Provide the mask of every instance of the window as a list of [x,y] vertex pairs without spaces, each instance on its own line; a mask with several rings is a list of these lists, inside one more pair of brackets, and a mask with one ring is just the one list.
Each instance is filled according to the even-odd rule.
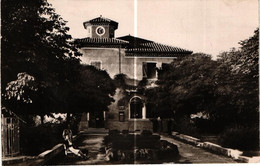
[[98,69],[101,69],[101,61],[91,61],[90,64],[91,65]]
[[143,104],[141,99],[137,97],[135,97],[131,99],[130,104],[130,118],[135,118],[133,119],[142,118],[142,112]]
[[143,77],[147,78],[148,79],[152,79],[156,78],[157,71],[156,70],[156,63],[150,62],[143,62]]

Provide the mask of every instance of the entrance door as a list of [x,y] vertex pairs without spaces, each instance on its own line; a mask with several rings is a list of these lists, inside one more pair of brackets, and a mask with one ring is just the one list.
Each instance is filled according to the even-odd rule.
[[103,112],[97,112],[93,113],[90,113],[89,123],[89,127],[94,128],[104,128],[104,119]]

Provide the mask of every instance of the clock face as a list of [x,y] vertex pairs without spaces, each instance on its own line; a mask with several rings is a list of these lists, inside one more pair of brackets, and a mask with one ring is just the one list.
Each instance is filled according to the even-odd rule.
[[98,26],[96,29],[96,34],[100,36],[104,35],[105,33],[105,28],[102,26]]

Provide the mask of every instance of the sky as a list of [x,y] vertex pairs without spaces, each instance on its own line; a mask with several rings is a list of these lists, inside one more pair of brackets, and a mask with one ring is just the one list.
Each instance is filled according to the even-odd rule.
[[119,23],[118,29],[115,32],[115,37],[118,37],[131,34],[132,35],[154,41],[160,43],[192,50],[194,53],[199,52],[210,54],[215,58],[221,52],[228,51],[233,47],[239,47],[238,42],[248,38],[253,35],[255,29],[259,26],[258,9],[258,0],[48,0],[56,10],[56,13],[60,14],[64,20],[68,21],[67,25],[70,29],[69,33],[74,38],[82,38],[86,37],[86,31],[83,26],[83,22],[90,20],[97,17],[102,16],[113,20]]

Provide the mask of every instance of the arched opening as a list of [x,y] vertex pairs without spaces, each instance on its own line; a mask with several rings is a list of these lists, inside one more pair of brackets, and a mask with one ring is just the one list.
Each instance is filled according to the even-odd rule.
[[130,101],[130,118],[137,119],[139,118],[140,120],[142,117],[143,103],[140,97],[133,97]]

